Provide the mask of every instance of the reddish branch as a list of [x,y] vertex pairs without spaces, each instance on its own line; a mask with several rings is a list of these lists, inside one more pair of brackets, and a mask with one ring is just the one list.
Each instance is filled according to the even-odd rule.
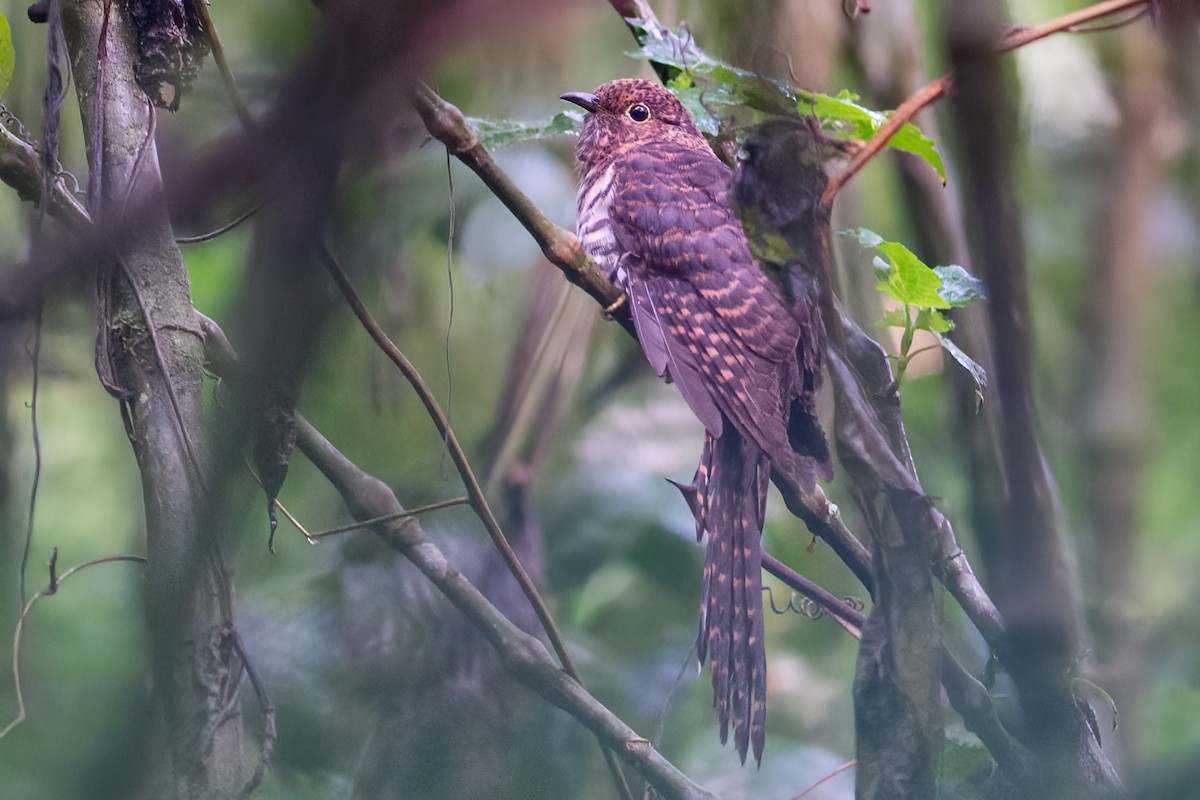
[[[821,203],[826,209],[831,208],[836,193],[873,158],[881,151],[904,124],[911,121],[920,111],[943,97],[953,84],[953,73],[947,73],[924,86],[902,103],[864,146],[852,158],[844,170],[831,178],[822,196]],[[997,44],[997,51],[1008,52],[1060,32],[1067,31],[1081,24],[1103,18],[1128,9],[1144,6],[1148,0],[1106,0],[1091,6],[1056,18],[1036,26],[1016,29]]]

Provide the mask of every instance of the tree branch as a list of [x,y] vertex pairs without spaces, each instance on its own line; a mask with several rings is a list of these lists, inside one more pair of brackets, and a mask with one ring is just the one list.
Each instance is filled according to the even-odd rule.
[[[500,655],[506,669],[520,682],[579,721],[625,763],[644,777],[662,797],[680,800],[715,800],[715,796],[691,781],[664,758],[649,741],[641,737],[592,696],[579,683],[556,666],[540,641],[519,629],[498,610],[448,561],[439,548],[426,537],[418,520],[410,517],[373,526],[383,541],[410,560],[473,623]],[[387,485],[359,469],[303,418],[297,417],[297,446],[340,492],[352,515],[360,521],[403,513],[402,506]]]
[[[15,189],[20,199],[37,204],[41,199],[43,185],[41,164],[37,152],[32,145],[17,137],[7,126],[0,124],[0,181]],[[83,223],[90,223],[90,216],[85,208],[66,187],[63,181],[56,179],[53,183],[53,194],[48,208],[50,215],[70,226],[77,226]]]
[[[438,430],[465,486],[471,506],[483,524],[490,538],[536,614],[565,672],[574,680],[581,683],[563,639],[546,604],[512,548],[500,526],[464,452],[432,392],[412,364],[373,318],[329,249],[325,246],[322,250],[322,257],[329,272],[360,323],[376,344],[401,372],[418,396]],[[602,750],[621,794],[628,797],[629,792],[618,766],[602,743]]]
[[[923,109],[945,96],[953,84],[953,72],[949,72],[920,88],[891,113],[886,121],[863,147],[853,155],[843,171],[831,177],[822,196],[821,205],[830,210],[836,193],[873,158],[886,147],[887,143],[905,123],[909,122]],[[997,37],[995,47],[998,52],[1008,52],[1078,25],[1146,4],[1147,0],[1104,0],[1089,7],[1072,12],[1036,26],[1016,29],[1005,37]]]
[[[512,181],[494,162],[459,109],[446,101],[425,84],[419,82],[412,95],[413,103],[430,134],[445,145],[449,153],[474,171],[533,237],[547,259],[561,270],[568,280],[580,287],[605,308],[609,307],[619,299],[620,293],[582,249],[575,234],[554,224]],[[627,308],[622,308],[616,318],[631,334],[636,336]]]

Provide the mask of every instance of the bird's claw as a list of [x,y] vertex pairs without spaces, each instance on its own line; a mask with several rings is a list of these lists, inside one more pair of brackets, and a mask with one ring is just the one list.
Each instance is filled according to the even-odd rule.
[[623,291],[616,300],[602,311],[602,316],[607,320],[613,320],[615,312],[628,303],[628,294]]

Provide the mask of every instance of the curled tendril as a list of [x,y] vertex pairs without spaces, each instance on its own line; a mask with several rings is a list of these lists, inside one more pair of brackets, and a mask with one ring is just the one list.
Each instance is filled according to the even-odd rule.
[[795,613],[814,620],[824,616],[826,612],[817,604],[808,598],[802,598],[794,591],[790,592],[786,605],[782,607],[777,605],[773,588],[765,585],[762,590],[767,594],[769,606],[774,614],[781,615],[788,613]]
[[64,169],[60,169],[56,172],[55,179],[56,182],[62,180],[65,188],[67,179],[73,184],[73,188],[67,188],[68,191],[77,197],[81,198],[86,194],[85,190],[80,184],[76,176],[72,173]]
[[18,117],[9,110],[4,104],[0,103],[0,124],[16,132],[19,137],[27,142],[31,140],[29,133]]
[[[769,606],[772,612],[778,615],[793,613],[801,615],[813,621],[830,615],[830,612],[817,602],[807,597],[800,597],[796,591],[790,592],[787,603],[781,607],[776,602],[775,594],[771,586],[762,586],[763,591],[767,594]],[[862,599],[852,596],[848,596],[840,599],[847,607],[857,612],[863,612],[866,605]]]

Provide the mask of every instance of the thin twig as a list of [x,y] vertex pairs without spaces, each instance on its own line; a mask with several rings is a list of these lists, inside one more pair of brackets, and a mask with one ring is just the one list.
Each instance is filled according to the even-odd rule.
[[223,47],[211,18],[206,2],[196,2],[194,7],[199,15],[206,32],[215,64],[241,123],[248,130],[253,129],[254,121],[239,92],[232,72],[228,64]]
[[[573,678],[557,666],[541,641],[524,632],[485,598],[473,584],[454,567],[436,545],[426,537],[419,524],[382,524],[374,528],[379,536],[390,547],[406,556],[470,621],[496,651],[508,672],[519,682],[563,710],[591,730],[611,759],[614,752],[650,782],[663,798],[683,800],[715,800],[715,796],[698,786],[669,763],[656,748],[626,725]],[[399,507],[399,502],[387,485],[354,465],[301,416],[297,416],[297,446],[336,487],[355,517],[379,517]]]
[[[372,316],[336,259],[327,247],[322,247],[322,258],[330,274],[365,331],[401,372],[418,396],[442,438],[466,488],[470,503],[537,616],[565,672],[582,685],[582,681],[574,667],[564,641],[546,604],[501,529],[464,452],[432,392],[415,367],[391,340]],[[606,760],[622,795],[627,798],[631,796],[614,755],[601,744]]]
[[875,156],[884,149],[892,137],[921,110],[944,96],[950,87],[952,80],[949,75],[943,75],[919,89],[902,103],[887,119],[874,134],[852,157],[846,168],[831,177],[823,191],[820,203],[823,209],[829,210],[838,191]]
[[[829,210],[838,191],[874,157],[881,151],[900,128],[924,108],[942,98],[952,86],[952,74],[947,73],[920,88],[897,108],[864,146],[852,158],[846,169],[831,177],[822,195],[821,206]],[[1019,28],[1004,38],[997,46],[998,51],[1006,53],[1057,33],[1070,30],[1084,23],[1147,4],[1147,0],[1104,0],[1095,4],[1035,26]]]
[[1076,34],[1091,34],[1115,30],[1126,27],[1138,21],[1150,13],[1150,7],[1147,5],[1138,9],[1125,18],[1094,25],[1077,25],[1069,27],[1066,32]]
[[805,789],[799,794],[794,797],[793,800],[801,800],[821,785],[849,769],[853,768],[857,763],[857,759],[852,759],[838,767]]
[[[622,295],[582,249],[574,233],[556,225],[529,199],[495,163],[459,109],[442,98],[427,85],[419,82],[412,95],[412,101],[430,134],[444,144],[449,152],[475,173],[533,237],[547,259],[561,270],[568,280],[580,287],[604,307],[611,307]],[[635,330],[627,308],[614,318],[633,335]]]
[[438,510],[470,503],[470,498],[463,496],[448,500],[437,502],[416,508],[379,517],[364,520],[312,534],[306,534],[310,541],[314,542],[327,537],[343,533],[370,527],[392,521],[414,517]]
[[364,329],[376,344],[401,372],[418,396],[443,439],[468,492],[471,504],[483,521],[488,533],[535,611],[553,646],[565,670],[575,678],[575,673],[568,652],[546,605],[512,548],[494,516],[462,448],[432,392],[412,363],[386,334],[365,305],[337,260],[327,248],[322,248],[322,256],[327,268],[346,301]]
[[1003,39],[999,47],[1001,52],[1009,52],[1059,32],[1067,31],[1082,24],[1108,16],[1125,10],[1147,5],[1147,0],[1102,0],[1102,1],[1037,25],[1017,29]]
[[188,428],[183,419],[182,408],[175,391],[172,375],[155,324],[150,315],[149,307],[133,274],[124,258],[118,255],[114,257],[120,267],[146,325],[147,333],[155,354],[157,365],[163,376],[168,398],[172,408],[173,417],[184,446],[188,462],[194,473],[199,486],[203,488],[205,484],[205,477],[197,455],[197,451]]
[[44,300],[39,296],[35,304],[33,339],[31,355],[32,380],[30,406],[30,424],[34,459],[32,481],[30,487],[26,530],[19,572],[19,590],[22,606],[26,601],[26,575],[34,531],[34,524],[42,465],[41,443],[38,419],[38,409],[40,374],[40,355],[42,339]]
[[243,800],[249,797],[262,782],[267,766],[270,762],[277,739],[276,710],[267,693],[251,661],[246,654],[244,645],[236,627],[231,627],[231,633],[235,649],[245,670],[263,714],[264,733],[259,755],[254,772],[243,788],[239,798]]
[[[125,259],[119,254],[113,255],[128,285],[131,293],[138,307],[146,326],[146,332],[154,351],[158,368],[162,374],[169,401],[172,407],[173,417],[185,449],[188,461],[200,486],[204,486],[205,478],[192,437],[183,417],[182,408],[175,389],[171,371],[156,326],[137,280]],[[147,154],[153,142],[156,129],[156,111],[151,100],[147,97],[147,131],[139,146],[118,211],[122,215],[127,210],[141,172]],[[101,336],[107,336],[107,331],[101,331]]]
[[261,206],[254,206],[241,214],[230,222],[214,230],[201,234],[175,238],[176,244],[196,244],[211,241],[231,231],[252,217],[260,210]]
[[276,498],[276,506],[281,513],[301,532],[310,543],[315,543],[312,535],[300,522],[285,506],[285,505]]
[[33,606],[42,598],[55,594],[62,583],[76,573],[92,566],[119,561],[146,563],[146,559],[142,556],[126,555],[114,555],[91,560],[75,566],[56,576],[52,570],[49,585],[32,596],[24,606],[15,629],[12,650],[12,667],[14,687],[18,708],[17,716],[0,731],[0,740],[26,719],[26,710],[21,682],[19,663],[23,630],[25,621]]

